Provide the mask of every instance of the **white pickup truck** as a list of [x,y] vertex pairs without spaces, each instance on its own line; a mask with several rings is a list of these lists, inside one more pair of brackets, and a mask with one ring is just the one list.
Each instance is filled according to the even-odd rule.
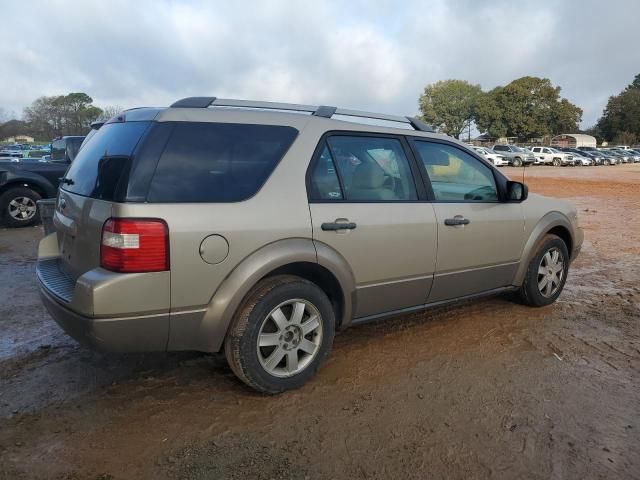
[[532,151],[536,157],[535,164],[541,164],[557,166],[561,166],[574,165],[573,155],[569,153],[560,151],[554,148],[548,147],[532,147]]

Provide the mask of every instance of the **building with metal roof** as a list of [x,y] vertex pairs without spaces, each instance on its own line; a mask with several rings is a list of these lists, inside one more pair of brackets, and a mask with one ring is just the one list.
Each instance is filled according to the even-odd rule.
[[596,138],[592,136],[583,134],[564,134],[555,136],[551,140],[551,147],[568,147],[572,148],[585,147],[596,147],[597,143]]

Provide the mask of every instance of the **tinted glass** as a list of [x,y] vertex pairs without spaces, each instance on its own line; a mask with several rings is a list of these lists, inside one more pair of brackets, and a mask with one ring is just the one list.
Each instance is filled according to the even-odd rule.
[[66,144],[64,140],[60,139],[53,142],[51,152],[51,161],[65,161],[65,156]]
[[324,148],[314,167],[311,177],[311,198],[317,200],[338,200],[343,199],[343,196],[333,159],[328,148],[325,143]]
[[498,202],[498,195],[494,177],[490,168],[472,156],[462,150],[452,146],[444,144],[419,141],[415,141],[416,147],[427,172],[435,197],[436,201],[471,202]]
[[404,201],[417,199],[416,189],[407,159],[400,141],[393,138],[384,138],[364,136],[332,136],[327,140],[335,163],[338,168],[344,190],[343,194],[346,199],[352,201]]
[[85,137],[78,137],[76,138],[71,138],[67,139],[67,144],[66,151],[69,158],[72,162],[75,158]]
[[501,145],[497,145],[492,148],[496,151],[507,151],[509,150],[507,146]]
[[124,183],[128,180],[128,174],[131,164],[131,155],[150,122],[127,122],[108,124],[103,126],[78,154],[65,175],[67,182],[61,187],[65,190],[85,196],[107,200],[113,200],[116,190],[120,187],[125,187]]
[[148,202],[229,202],[245,200],[257,192],[296,138],[298,131],[292,127],[282,126],[217,123],[175,122],[167,144],[161,156],[148,193]]

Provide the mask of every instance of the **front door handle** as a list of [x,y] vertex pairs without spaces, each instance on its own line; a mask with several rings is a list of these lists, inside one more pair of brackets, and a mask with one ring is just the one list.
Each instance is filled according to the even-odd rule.
[[465,218],[461,215],[457,215],[453,218],[449,218],[444,221],[445,225],[450,226],[462,226],[470,224],[470,220]]
[[334,222],[326,222],[321,224],[321,229],[324,231],[332,231],[349,230],[353,230],[357,226],[355,222],[341,221],[337,221],[343,219],[338,219]]

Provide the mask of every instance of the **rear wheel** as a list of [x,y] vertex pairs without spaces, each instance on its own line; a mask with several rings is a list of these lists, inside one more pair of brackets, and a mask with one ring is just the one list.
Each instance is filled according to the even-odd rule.
[[9,227],[24,227],[33,225],[39,221],[37,206],[37,201],[42,198],[38,193],[27,187],[13,187],[0,196],[0,210],[2,213],[2,217],[5,223]]
[[546,306],[554,302],[558,298],[564,287],[568,271],[569,255],[567,247],[563,240],[556,235],[548,234],[543,239],[538,246],[536,253],[529,264],[523,284],[520,289],[520,296],[524,304],[536,307]]
[[261,392],[273,394],[300,387],[315,374],[330,352],[335,332],[335,320],[332,305],[325,293],[316,284],[295,276],[284,275],[268,278],[256,286],[236,313],[225,343],[225,356],[236,376],[249,386]]

